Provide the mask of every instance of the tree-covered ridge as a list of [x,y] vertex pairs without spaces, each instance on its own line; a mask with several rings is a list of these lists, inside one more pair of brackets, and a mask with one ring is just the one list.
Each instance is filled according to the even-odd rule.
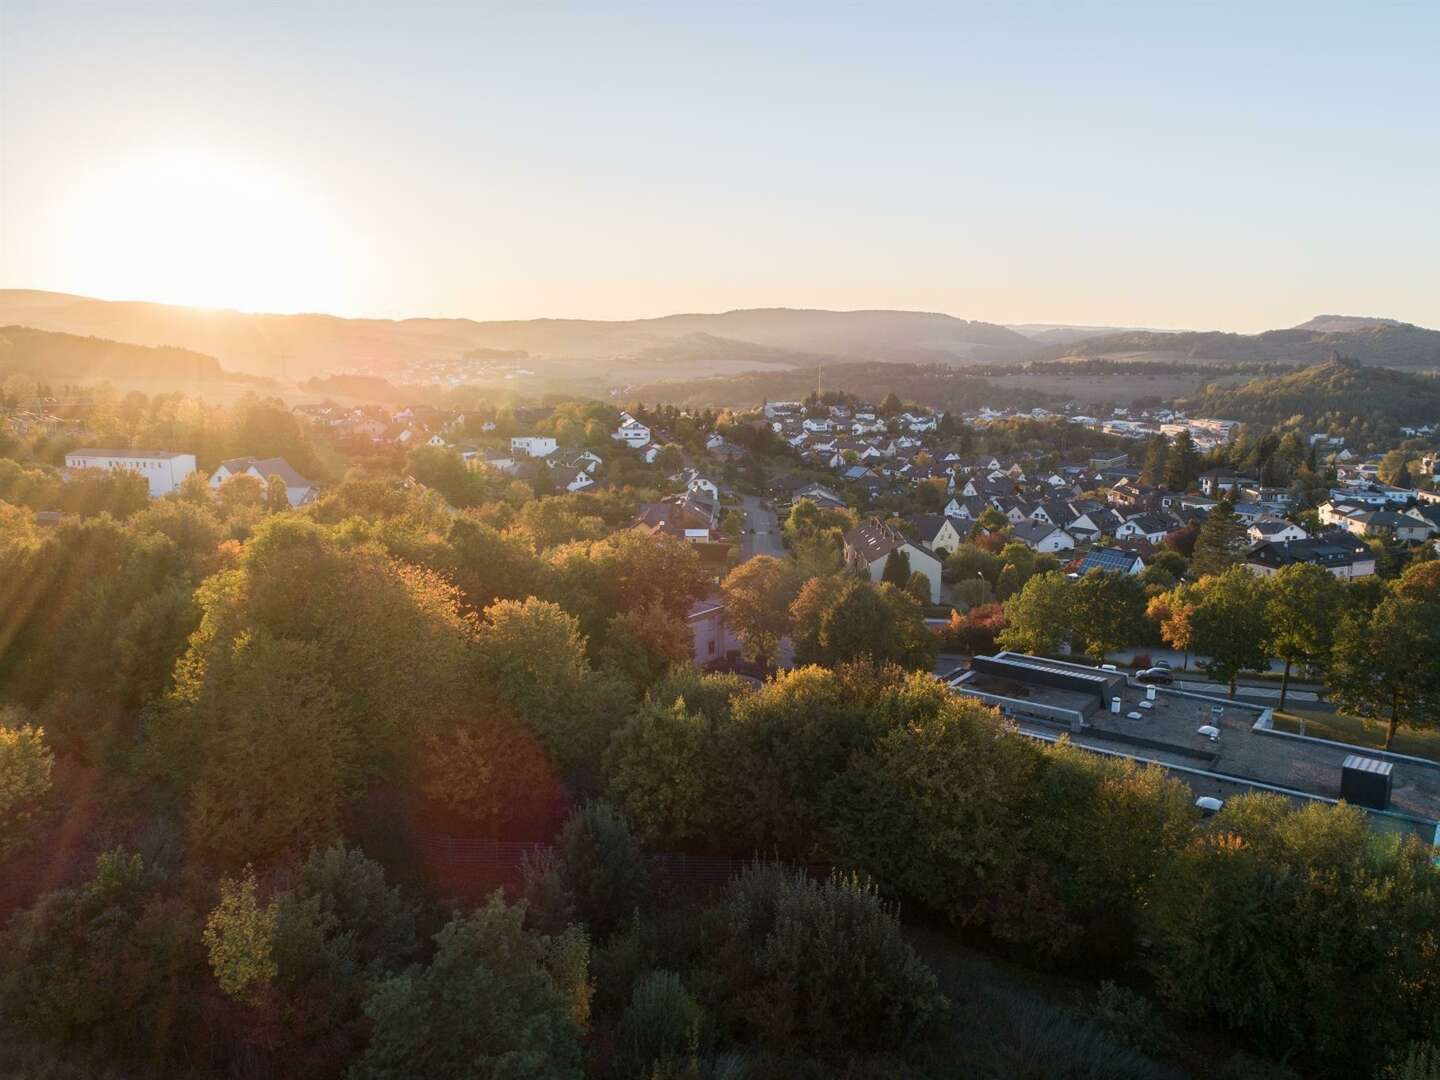
[[23,374],[38,380],[55,384],[71,381],[110,379],[166,379],[178,382],[217,381],[238,377],[225,372],[215,358],[192,350],[172,347],[150,347],[91,337],[45,331],[23,326],[0,326],[0,381],[13,374]]
[[1272,378],[1254,380],[1232,388],[1210,385],[1201,395],[1178,403],[1193,415],[1216,416],[1259,425],[1298,427],[1344,435],[1360,443],[1395,433],[1399,426],[1432,423],[1440,416],[1440,379],[1369,366],[1350,359],[1332,359],[1324,363]]
[[1096,357],[1119,353],[1150,352],[1175,353],[1199,359],[1235,361],[1274,361],[1305,364],[1319,364],[1336,352],[1355,357],[1368,364],[1404,367],[1440,367],[1440,332],[1405,323],[1393,323],[1365,322],[1345,330],[1313,329],[1305,326],[1263,332],[1254,335],[1220,332],[1174,332],[1132,331],[1088,339],[1076,344],[1051,347],[1042,351],[1036,359],[1052,359],[1070,356]]
[[672,402],[681,405],[735,408],[751,406],[762,400],[798,400],[815,391],[818,380],[824,389],[843,391],[869,401],[879,401],[891,392],[908,401],[919,401],[937,409],[951,411],[1001,406],[1030,407],[1054,403],[1059,397],[1033,390],[1003,388],[945,365],[844,363],[782,371],[760,371],[698,379],[666,380],[630,388],[630,394],[640,400]]

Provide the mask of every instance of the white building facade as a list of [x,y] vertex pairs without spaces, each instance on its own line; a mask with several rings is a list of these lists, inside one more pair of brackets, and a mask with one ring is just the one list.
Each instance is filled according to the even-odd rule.
[[109,471],[130,471],[146,478],[151,497],[160,497],[178,489],[186,477],[197,470],[195,455],[167,451],[94,448],[79,448],[66,454],[66,467],[72,469],[103,469]]

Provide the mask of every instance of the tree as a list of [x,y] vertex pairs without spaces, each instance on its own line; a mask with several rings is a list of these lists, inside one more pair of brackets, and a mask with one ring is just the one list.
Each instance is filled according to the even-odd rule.
[[1245,528],[1234,513],[1232,504],[1227,497],[1212,508],[1202,524],[1194,551],[1191,566],[1192,572],[1198,577],[1218,574],[1240,563],[1246,542]]
[[684,619],[658,606],[616,613],[608,622],[603,642],[596,651],[596,660],[601,666],[618,674],[641,692],[647,689],[672,667],[691,663],[694,651],[694,634]]
[[1020,592],[1004,602],[1004,610],[1007,626],[999,635],[998,642],[1003,648],[1038,655],[1054,652],[1060,643],[1070,637],[1072,626],[1071,583],[1058,571],[1032,577]]
[[1406,488],[1411,486],[1409,467],[1411,454],[1404,450],[1396,449],[1386,453],[1380,463],[1377,475],[1380,482],[1399,487]]
[[932,666],[937,642],[926,626],[920,604],[910,595],[886,582],[875,584],[848,576],[811,579],[801,590],[790,609],[797,663],[806,664],[817,663],[832,666],[854,660],[869,659],[877,663],[895,663],[907,668],[926,669]]
[[1196,652],[1210,655],[1209,670],[1211,676],[1229,684],[1229,696],[1235,697],[1238,673],[1243,670],[1262,670],[1268,666],[1269,656],[1266,647],[1270,634],[1264,581],[1242,566],[1235,566],[1204,581],[1197,590],[1198,599],[1191,617]]
[[1198,457],[1192,438],[1188,430],[1181,431],[1167,455],[1165,475],[1165,485],[1173,492],[1185,492],[1195,478],[1198,467]]
[[960,582],[979,577],[986,579],[992,586],[996,584],[1003,565],[1002,559],[972,543],[964,542],[945,560],[944,575],[947,581]]
[[921,570],[911,573],[904,587],[904,591],[922,605],[928,605],[931,601],[931,581]]
[[1101,663],[1109,653],[1139,642],[1144,639],[1146,602],[1144,589],[1139,580],[1131,575],[1092,570],[1069,588],[1070,623],[1088,655]]
[[1440,605],[1401,597],[1384,599],[1369,617],[1353,613],[1343,617],[1335,634],[1331,664],[1326,683],[1338,707],[1362,717],[1386,723],[1385,749],[1389,749],[1399,726],[1420,727],[1433,725],[1440,716]]
[[218,904],[208,917],[203,935],[213,973],[222,992],[238,1001],[255,1004],[269,987],[278,971],[274,958],[274,935],[277,918],[274,907],[262,907],[256,897],[257,883],[253,872],[248,869],[242,878],[221,880],[219,888],[220,896]]
[[745,646],[746,656],[764,666],[768,666],[774,657],[781,641],[790,629],[790,608],[802,584],[793,563],[770,556],[756,556],[742,563],[728,574],[722,585],[725,601],[727,622]]
[[259,507],[265,504],[266,494],[264,484],[258,478],[248,474],[239,474],[228,477],[216,491],[216,499],[228,514],[245,507]]
[[1424,561],[1416,561],[1407,566],[1393,586],[1393,594],[1398,597],[1422,601],[1433,604],[1440,604],[1440,560],[1431,559]]
[[839,1064],[858,1051],[892,1050],[920,1037],[947,1005],[933,975],[905,941],[894,909],[881,900],[873,884],[854,878],[834,877],[819,884],[801,871],[759,865],[734,881],[715,915],[719,939],[708,977],[720,1015],[767,1049],[784,1052],[800,1051]]
[[899,588],[904,588],[908,581],[910,574],[910,565],[908,553],[900,548],[896,548],[887,555],[880,580]]
[[265,509],[272,513],[280,512],[290,509],[290,505],[287,485],[280,476],[273,474],[267,480],[265,492]]
[[1157,434],[1147,441],[1140,479],[1141,483],[1153,487],[1165,484],[1168,474],[1169,442],[1166,436]]
[[1285,709],[1291,666],[1296,663],[1316,667],[1328,657],[1335,627],[1339,617],[1343,584],[1325,568],[1306,563],[1297,563],[1282,568],[1267,581],[1267,617],[1270,630],[1269,651],[1285,661],[1278,709]]
[[1157,624],[1161,637],[1171,648],[1184,651],[1182,667],[1189,667],[1189,654],[1194,645],[1194,626],[1193,617],[1197,600],[1195,586],[1180,584],[1168,592],[1152,596],[1147,605],[1146,615]]
[[646,701],[613,735],[604,754],[605,793],[628,817],[641,841],[654,845],[685,844],[703,833],[709,818],[709,778],[706,718],[688,708],[684,697],[676,697],[668,706],[659,700]]
[[54,756],[44,742],[44,730],[20,722],[19,710],[0,707],[0,860],[26,840],[26,828],[36,815],[41,802],[50,789]]
[[556,850],[564,886],[573,899],[575,909],[593,937],[602,940],[633,917],[645,894],[648,872],[644,856],[625,816],[605,801],[590,801],[573,813],[561,831]]
[[368,1047],[349,1074],[357,1080],[398,1080],[421,1075],[439,1080],[510,1080],[521,1076],[543,1080],[578,1080],[582,1077],[580,1035],[570,1000],[549,969],[547,940],[527,932],[523,926],[524,906],[507,907],[498,893],[470,916],[451,920],[435,937],[436,953],[428,967],[408,971],[379,983],[364,1007],[374,1024]]

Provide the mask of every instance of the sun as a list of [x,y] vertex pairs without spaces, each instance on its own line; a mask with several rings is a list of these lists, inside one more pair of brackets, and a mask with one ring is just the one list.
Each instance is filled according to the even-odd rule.
[[188,149],[135,156],[83,177],[62,200],[60,252],[73,291],[96,296],[270,312],[331,311],[345,308],[349,280],[357,261],[354,238],[341,228],[332,209],[290,178],[251,160]]

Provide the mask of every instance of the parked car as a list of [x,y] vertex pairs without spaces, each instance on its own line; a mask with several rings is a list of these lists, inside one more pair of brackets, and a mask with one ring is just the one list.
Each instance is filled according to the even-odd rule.
[[1153,666],[1157,668],[1171,669],[1172,665],[1168,660],[1164,659],[1156,660]]
[[1167,668],[1157,666],[1140,671],[1136,677],[1139,682],[1162,685],[1171,685],[1174,681],[1173,672]]

